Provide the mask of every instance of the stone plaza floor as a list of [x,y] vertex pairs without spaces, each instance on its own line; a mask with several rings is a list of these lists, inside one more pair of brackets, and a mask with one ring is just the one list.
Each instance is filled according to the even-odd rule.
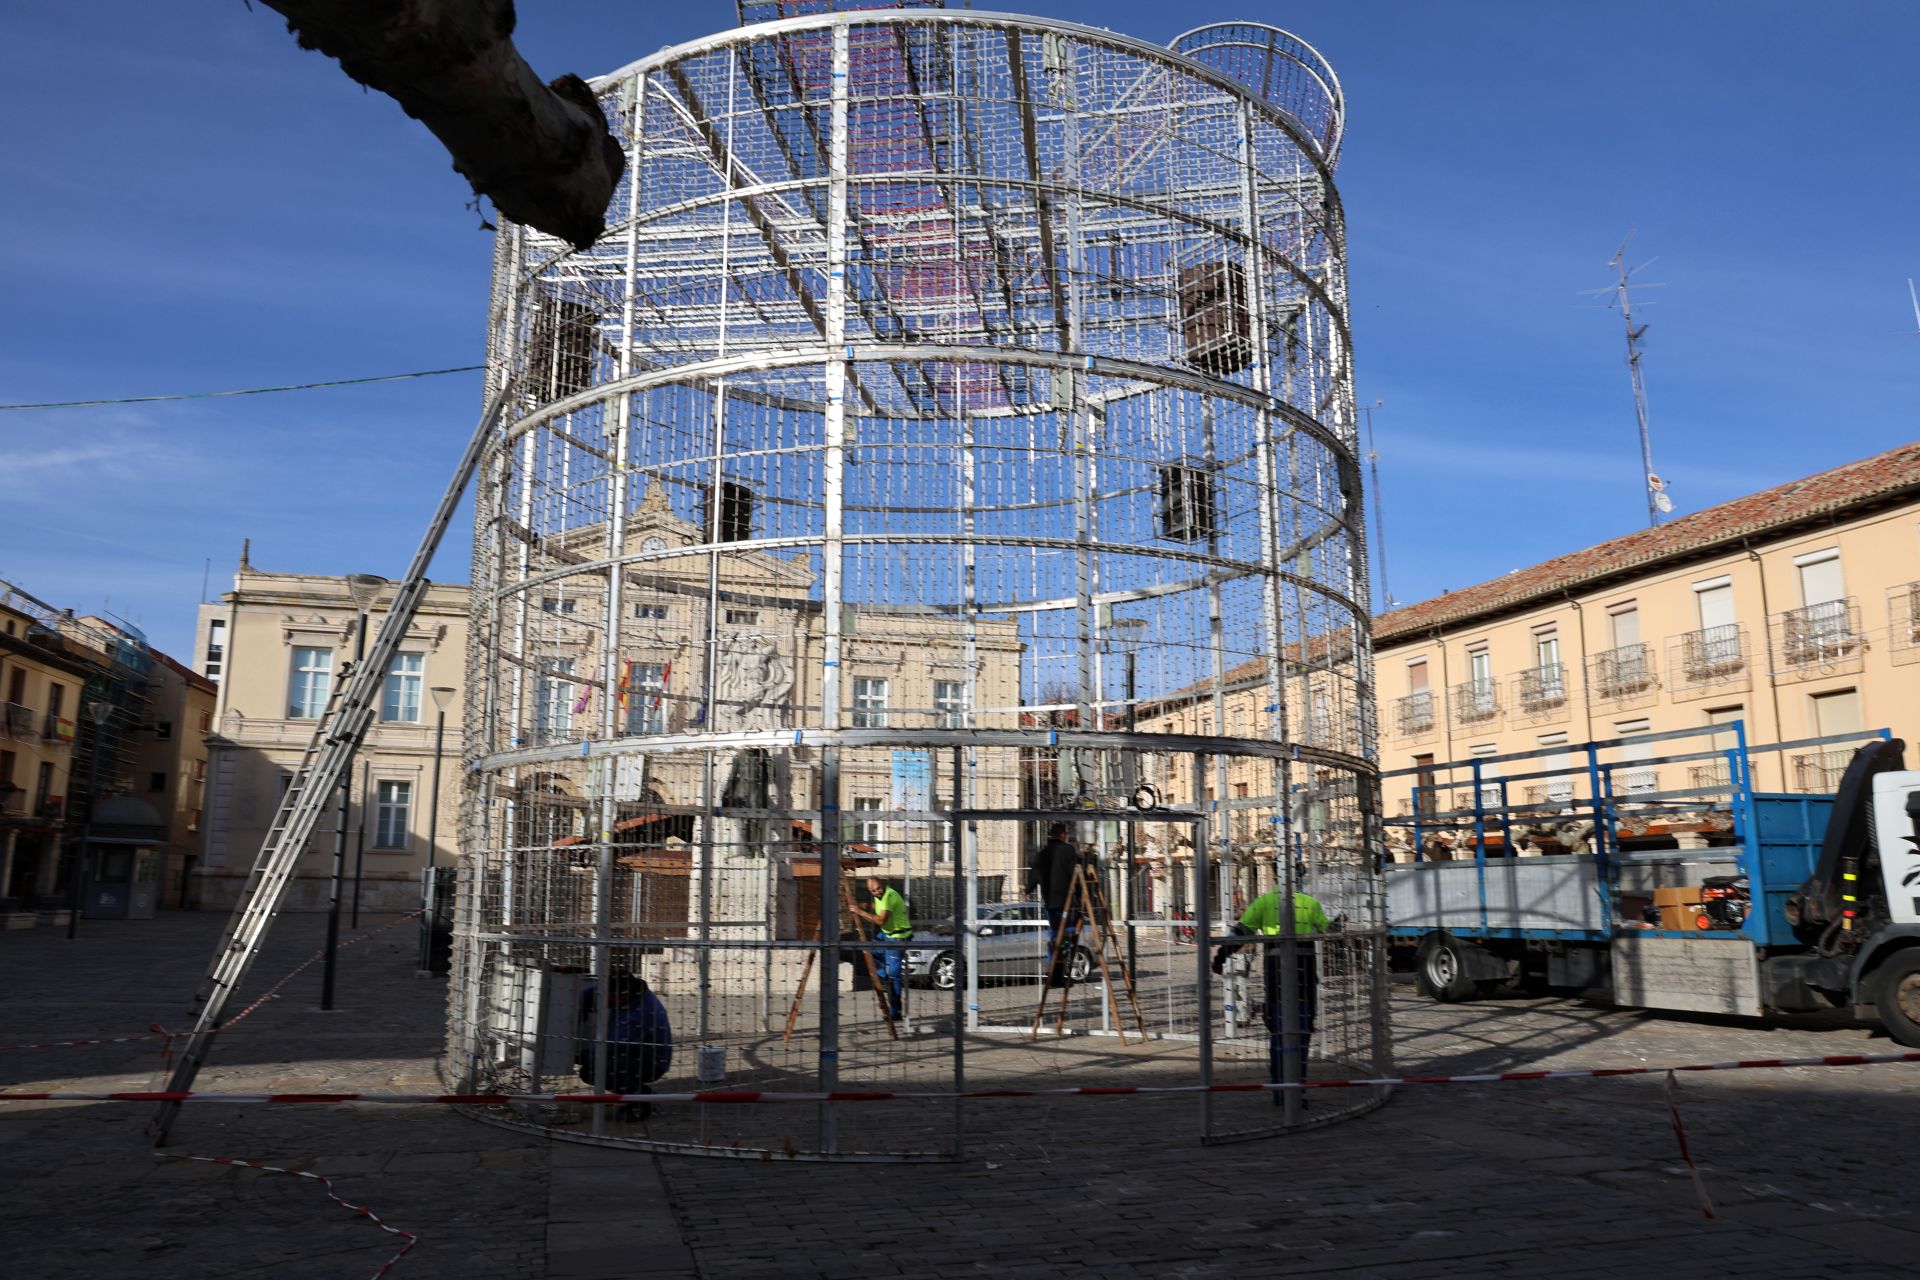
[[[1677,1105],[1716,1216],[1707,1220],[1681,1158],[1661,1077],[1404,1088],[1373,1113],[1290,1137],[1209,1147],[1198,1141],[1193,1097],[982,1101],[969,1107],[965,1159],[936,1165],[758,1163],[605,1150],[483,1124],[449,1107],[187,1104],[169,1153],[253,1161],[329,1175],[338,1194],[420,1238],[390,1274],[397,1277],[1344,1276],[1434,1277],[1445,1275],[1887,1277],[1920,1273],[1920,1223],[1907,1182],[1920,1134],[1920,1064],[1682,1075]],[[0,1102],[0,1261],[9,1277],[370,1277],[399,1244],[307,1180],[156,1156],[143,1134],[152,1108],[141,1103]],[[1395,984],[1395,1066],[1407,1074],[1658,1064],[1889,1051],[1878,1030],[1837,1016],[1774,1022],[1636,1013],[1574,999],[1507,999],[1440,1007]],[[413,976],[415,933],[405,924],[340,952],[338,1010],[320,1013],[315,965],[227,1036],[197,1086],[210,1091],[437,1092],[446,984]],[[173,913],[148,922],[83,922],[78,941],[53,928],[0,934],[0,1046],[140,1033],[155,1021],[179,1029],[224,917]],[[155,1088],[164,1080],[156,1041],[0,1052],[0,1087],[98,1091]],[[242,1004],[314,952],[324,920],[296,914],[278,921]],[[889,1104],[842,1108],[843,1123],[885,1135]]]

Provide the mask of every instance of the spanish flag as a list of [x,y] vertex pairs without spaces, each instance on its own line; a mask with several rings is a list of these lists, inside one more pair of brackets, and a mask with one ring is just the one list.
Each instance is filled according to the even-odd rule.
[[622,674],[617,686],[617,709],[623,720],[628,712],[629,694],[634,663],[630,660],[624,663]]

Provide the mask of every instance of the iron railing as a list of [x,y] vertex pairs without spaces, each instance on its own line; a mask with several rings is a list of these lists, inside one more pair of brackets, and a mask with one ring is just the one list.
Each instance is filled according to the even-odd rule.
[[1451,696],[1456,723],[1467,724],[1494,719],[1500,714],[1499,684],[1491,678],[1466,680],[1453,686]]
[[1804,792],[1836,792],[1847,768],[1856,753],[1852,750],[1843,749],[1798,754],[1791,757],[1795,789]]
[[1395,722],[1398,730],[1403,736],[1430,731],[1434,726],[1434,701],[1431,691],[1421,691],[1399,698],[1395,705]]
[[1888,616],[1891,659],[1896,664],[1920,662],[1920,582],[1911,582],[1890,588],[1888,592]]
[[1604,699],[1619,699],[1654,689],[1657,680],[1655,658],[1651,647],[1644,643],[1633,643],[1595,654],[1590,661],[1590,685],[1595,696]]
[[1690,683],[1715,682],[1744,670],[1746,663],[1746,646],[1742,627],[1736,623],[1707,628],[1684,634],[1680,637],[1682,675]]
[[1556,662],[1542,665],[1521,673],[1518,680],[1519,705],[1526,711],[1540,711],[1564,705],[1567,700],[1567,683],[1564,665]]
[[1774,615],[1777,669],[1787,673],[1826,673],[1855,666],[1859,660],[1862,641],[1858,603],[1851,597],[1807,606]]

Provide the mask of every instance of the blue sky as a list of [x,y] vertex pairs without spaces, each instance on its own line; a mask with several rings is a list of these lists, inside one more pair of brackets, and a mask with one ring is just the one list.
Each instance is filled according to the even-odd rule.
[[[1901,0],[1832,3],[1453,3],[1389,0],[1186,7],[1034,0],[1027,10],[1166,40],[1188,25],[1238,17],[1279,23],[1320,47],[1343,77],[1350,113],[1340,184],[1349,215],[1359,397],[1376,400],[1390,585],[1403,602],[1463,586],[1642,525],[1633,413],[1617,314],[1588,308],[1578,291],[1608,283],[1607,258],[1630,229],[1634,263],[1654,256],[1646,370],[1657,461],[1681,513],[1897,445],[1920,428],[1920,346],[1904,280],[1920,274],[1920,6]],[[0,55],[0,402],[63,400],[286,383],[479,363],[491,244],[439,145],[385,97],[361,92],[329,60],[298,50],[274,13],[230,0],[185,5],[29,0],[10,9]],[[107,409],[0,414],[0,575],[56,603],[126,615],[184,658],[207,560],[217,593],[249,536],[256,566],[273,570],[399,574],[479,408],[477,374],[363,388]],[[541,75],[595,74],[732,21],[732,6],[550,0],[521,4],[520,46]],[[435,565],[438,578],[465,579],[465,529]]]

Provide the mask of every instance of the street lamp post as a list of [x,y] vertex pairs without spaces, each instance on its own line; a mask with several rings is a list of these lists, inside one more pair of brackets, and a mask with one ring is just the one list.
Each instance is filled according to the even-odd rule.
[[424,906],[419,959],[416,971],[424,975],[431,975],[433,968],[433,940],[437,909],[437,887],[436,866],[438,813],[440,804],[441,770],[447,709],[457,691],[452,687],[437,686],[430,689],[437,711],[429,803],[429,826],[424,891]]
[[[351,794],[351,762],[342,770],[340,783],[341,793],[335,834],[322,983],[321,1010],[330,1012],[334,1007],[335,982],[341,900],[345,867],[346,840]],[[356,610],[355,657],[352,669],[342,675],[349,679],[356,677],[365,654],[365,640],[371,608],[387,579],[371,574],[353,574],[346,577],[346,584]]]
[[72,941],[77,935],[77,924],[81,914],[90,853],[91,833],[98,804],[98,778],[100,757],[103,753],[102,734],[106,722],[113,710],[112,703],[98,699],[89,706],[88,714],[94,725],[93,738],[89,761],[87,796],[88,808],[70,878],[70,906],[67,938]]

